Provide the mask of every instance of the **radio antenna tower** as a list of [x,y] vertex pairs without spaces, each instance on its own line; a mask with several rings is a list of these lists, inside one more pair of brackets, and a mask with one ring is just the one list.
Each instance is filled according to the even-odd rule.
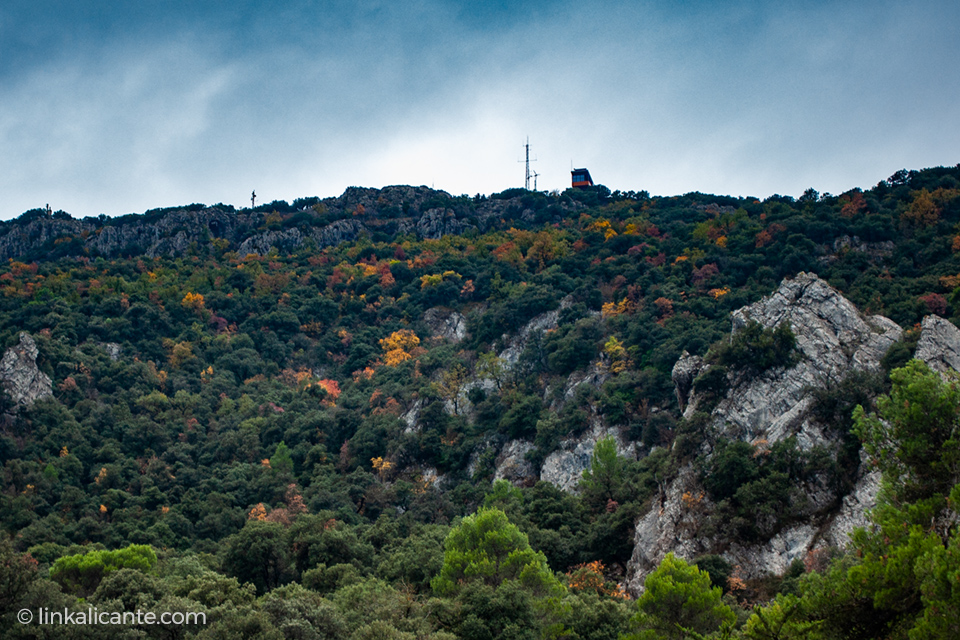
[[[525,168],[526,168],[525,175],[525,189],[529,191],[530,189],[530,180],[531,176],[530,165],[531,160],[530,157],[530,151],[529,138],[528,136],[525,145]],[[535,157],[532,161],[536,161]],[[517,161],[520,162],[524,162],[524,161]]]

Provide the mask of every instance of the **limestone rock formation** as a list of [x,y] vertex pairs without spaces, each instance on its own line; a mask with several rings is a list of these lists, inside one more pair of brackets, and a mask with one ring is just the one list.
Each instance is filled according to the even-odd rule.
[[[588,385],[598,389],[611,377],[609,362],[606,362],[602,361],[595,362],[585,369],[572,372],[568,377],[563,389],[562,403],[573,398],[578,388],[583,385]],[[560,405],[553,408],[559,409]]]
[[444,339],[454,343],[459,343],[466,337],[467,331],[467,325],[466,318],[460,313],[454,310],[435,308],[431,308],[426,311],[424,315],[424,320],[433,335]]
[[[800,361],[789,369],[778,368],[734,387],[712,412],[712,421],[722,435],[750,441],[763,436],[771,444],[795,434],[802,448],[806,449],[827,441],[819,426],[810,421],[807,415],[811,400],[809,390],[840,380],[852,370],[877,370],[884,354],[903,335],[900,327],[883,316],[863,316],[852,304],[816,275],[801,273],[792,280],[785,280],[776,293],[732,313],[732,331],[744,328],[751,319],[771,329],[786,321],[795,335]],[[690,416],[698,407],[697,397],[694,393],[683,415]]]
[[557,309],[540,314],[532,319],[518,332],[513,337],[504,334],[503,338],[506,348],[498,354],[503,361],[506,368],[511,368],[515,366],[530,340],[537,333],[543,333],[557,328],[560,312],[572,305],[572,297],[567,295],[560,303]]
[[312,229],[309,237],[314,240],[318,248],[322,248],[334,246],[355,240],[363,230],[363,226],[358,221],[346,219],[337,221],[319,228]]
[[923,319],[921,326],[921,333],[917,345],[915,357],[926,362],[933,370],[943,373],[949,370],[960,371],[960,329],[947,320],[937,316],[928,316]]
[[268,230],[252,235],[244,240],[240,245],[237,252],[241,256],[252,254],[266,255],[271,249],[275,249],[279,252],[288,253],[300,247],[308,240],[312,240],[317,248],[333,246],[356,239],[363,227],[357,220],[339,220],[328,225],[311,229],[306,234],[297,228],[278,230]]
[[580,437],[567,439],[561,443],[558,449],[547,456],[541,468],[540,479],[551,483],[567,492],[575,492],[584,471],[590,467],[592,454],[597,442],[605,437],[613,437],[617,444],[618,454],[625,457],[635,458],[634,445],[623,438],[617,429],[605,426],[597,415],[592,415],[590,429]]
[[535,483],[537,478],[533,464],[526,459],[526,454],[534,448],[534,444],[526,440],[512,440],[504,446],[496,460],[495,480],[504,479],[518,485],[531,485]]
[[895,246],[894,241],[866,242],[857,236],[842,235],[834,239],[833,244],[821,246],[821,250],[825,255],[820,256],[819,261],[828,264],[837,260],[845,253],[853,251],[863,253],[873,262],[889,256],[893,253]]
[[241,257],[252,254],[265,255],[273,248],[280,250],[289,251],[301,245],[303,241],[303,236],[299,229],[269,230],[254,235],[241,242],[237,252]]
[[119,343],[111,342],[98,342],[97,345],[104,350],[112,361],[118,361],[122,354],[122,347]]
[[416,225],[416,231],[418,236],[422,239],[438,239],[444,235],[456,234],[461,232],[461,224],[457,219],[452,209],[447,209],[433,208],[425,212],[418,221]]
[[693,386],[694,381],[703,368],[703,358],[699,356],[690,354],[684,350],[677,362],[673,367],[671,376],[675,387],[676,394],[681,411],[683,411],[687,405]]
[[18,345],[9,348],[4,354],[0,364],[0,383],[18,407],[28,407],[39,399],[52,396],[52,384],[50,379],[47,375],[40,371],[36,363],[38,349],[35,342],[31,336],[25,332],[20,334],[20,341]]
[[[434,239],[476,228],[485,231],[495,226],[508,224],[521,213],[521,197],[481,199],[473,202],[454,199],[448,193],[426,187],[390,186],[379,189],[350,187],[340,196],[316,201],[312,206],[302,206],[296,213],[282,207],[280,228],[267,228],[270,214],[264,210],[237,209],[223,205],[195,205],[110,218],[104,216],[75,219],[62,212],[52,214],[36,210],[0,226],[0,259],[30,259],[39,255],[74,255],[114,257],[132,253],[141,253],[149,257],[181,257],[194,250],[204,251],[213,238],[227,241],[229,247],[242,256],[249,254],[265,255],[272,249],[288,254],[312,240],[318,249],[354,240],[363,232],[392,235],[413,233],[422,239]],[[557,203],[558,210],[568,214],[584,207],[580,202]]]
[[[754,378],[730,372],[731,389],[710,413],[709,424],[722,437],[750,442],[766,441],[767,446],[794,435],[803,450],[819,445],[836,446],[831,437],[811,416],[812,390],[840,380],[853,370],[878,370],[881,357],[903,334],[899,326],[882,316],[865,316],[833,288],[813,274],[800,273],[796,278],[785,280],[774,294],[731,314],[734,332],[754,320],[769,330],[787,321],[795,336],[799,360],[794,366],[774,368]],[[714,508],[699,482],[696,471],[688,465],[663,491],[651,510],[637,522],[634,553],[628,568],[630,589],[640,592],[644,577],[671,551],[688,560],[703,553],[721,553],[740,568],[742,577],[753,577],[786,569],[792,560],[819,546],[845,544],[845,535],[854,527],[865,522],[864,511],[874,504],[878,483],[875,475],[862,471],[851,494],[844,497],[839,513],[830,512],[838,498],[817,483],[803,487],[810,510],[802,522],[779,531],[771,539],[751,545],[700,535],[700,525]],[[704,363],[686,353],[672,371],[678,398],[688,417],[698,410],[702,401],[691,388]],[[700,452],[710,455],[710,445],[705,442]]]

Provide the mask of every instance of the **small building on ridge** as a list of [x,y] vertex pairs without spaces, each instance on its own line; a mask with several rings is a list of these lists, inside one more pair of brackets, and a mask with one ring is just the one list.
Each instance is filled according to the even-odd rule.
[[572,188],[579,188],[591,186],[594,186],[594,183],[589,172],[586,168],[580,168],[571,170],[572,180]]

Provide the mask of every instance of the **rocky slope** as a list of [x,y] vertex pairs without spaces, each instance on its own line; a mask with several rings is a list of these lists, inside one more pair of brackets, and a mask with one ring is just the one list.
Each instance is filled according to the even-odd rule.
[[[885,317],[862,315],[848,300],[815,275],[802,273],[792,280],[785,280],[775,293],[732,314],[733,331],[753,320],[770,329],[786,321],[795,334],[799,360],[794,366],[774,368],[753,379],[733,370],[727,375],[732,387],[709,414],[708,424],[718,436],[766,447],[794,435],[801,450],[820,445],[836,450],[840,443],[812,417],[813,389],[822,389],[853,371],[877,370],[884,353],[902,336],[901,328]],[[738,568],[739,576],[746,579],[785,571],[793,560],[819,548],[845,545],[854,527],[866,525],[865,512],[874,505],[880,477],[861,464],[853,491],[838,497],[818,481],[802,487],[809,510],[805,518],[782,529],[768,539],[748,545],[734,539],[725,539],[702,526],[715,510],[692,464],[682,469],[636,525],[634,554],[628,567],[628,587],[635,593],[641,592],[644,578],[670,552],[689,560],[704,554],[719,553]],[[941,318],[926,318],[916,356],[942,370],[960,364],[960,330]],[[692,391],[694,379],[705,369],[702,359],[684,354],[674,369],[674,379],[685,416],[691,417],[705,401]],[[711,445],[705,441],[699,453],[710,458]]]

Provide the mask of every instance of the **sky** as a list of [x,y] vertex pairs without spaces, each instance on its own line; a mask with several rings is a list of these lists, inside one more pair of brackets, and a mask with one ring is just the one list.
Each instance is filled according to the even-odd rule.
[[960,4],[955,0],[873,1],[661,1],[521,0],[516,2],[255,0],[5,0],[0,6],[0,220],[48,205],[76,216],[124,214],[199,202],[248,206],[254,189],[259,203],[340,195],[348,186],[427,185],[458,195],[489,194],[524,185],[524,145],[528,139],[538,190],[566,189],[573,167],[588,167],[595,181],[611,189],[673,196],[693,191],[738,196],[801,195],[807,188],[837,194],[856,187],[869,188],[898,170],[960,164]]

